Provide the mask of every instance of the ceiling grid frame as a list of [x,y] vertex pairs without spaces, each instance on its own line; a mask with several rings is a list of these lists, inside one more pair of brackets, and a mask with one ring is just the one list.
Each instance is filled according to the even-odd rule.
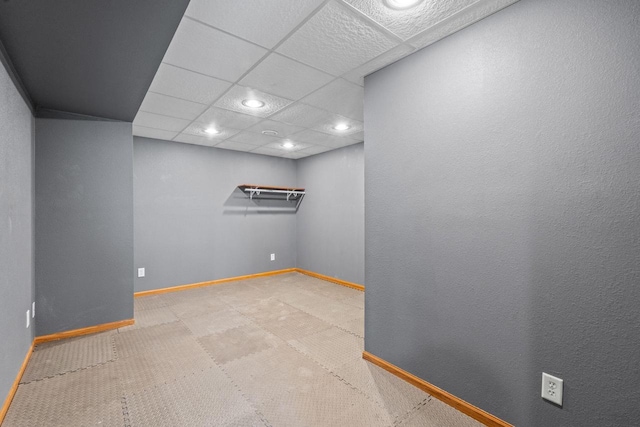
[[[427,27],[414,29],[415,34],[404,38],[355,6],[359,0],[322,0],[309,13],[300,20],[276,43],[268,42],[262,45],[191,15],[191,7],[187,8],[183,19],[216,31],[265,51],[261,57],[247,68],[233,81],[223,78],[214,71],[209,74],[163,60],[163,64],[222,81],[230,85],[209,104],[201,104],[205,109],[172,137],[171,141],[189,140],[193,144],[243,151],[289,158],[299,158],[361,142],[364,140],[362,114],[353,113],[353,108],[334,108],[341,103],[323,98],[333,85],[353,88],[344,104],[356,105],[362,101],[362,79],[365,75],[376,71],[483,18],[519,0],[443,0],[444,6],[453,12]],[[304,31],[311,31],[321,13],[343,13],[364,24],[372,34],[381,34],[390,44],[383,51],[364,61],[345,71],[338,73],[319,68],[315,64],[322,61],[323,52],[313,52],[320,57],[309,63],[283,46]],[[230,93],[239,92],[241,88],[292,101],[282,107],[262,116],[255,123],[229,133],[224,137],[208,136],[195,136],[196,128],[203,135],[207,124],[214,124],[212,120],[220,110],[220,104]],[[296,99],[274,94],[265,89],[276,90],[273,82],[267,82],[264,77],[250,77],[269,58],[276,63],[278,55],[299,65],[302,70],[306,67],[317,72],[317,76],[332,76],[320,85],[316,80],[311,80],[308,86],[301,84],[300,94],[310,87],[316,87]],[[326,120],[305,125],[280,120],[283,116],[295,117],[297,114],[280,114],[292,108],[317,110],[319,119]],[[266,138],[258,132],[268,130],[269,126],[289,130],[295,127],[302,129],[292,133],[279,134],[276,139]],[[277,141],[291,140],[296,146],[292,149],[278,148]],[[134,120],[135,129],[150,136],[153,132],[147,130],[152,128],[138,123]],[[349,125],[351,130],[341,133],[333,128],[338,124],[338,120]],[[249,29],[248,37],[254,38],[265,28]],[[210,6],[203,3],[194,8],[215,7],[215,2],[209,1]],[[412,12],[408,11],[391,11],[406,17]],[[214,125],[221,130],[226,126],[222,120]],[[230,110],[240,114],[255,115],[247,110],[240,111]],[[174,96],[177,101],[199,102]],[[419,1],[418,7],[426,10],[429,6]],[[258,11],[249,11],[253,15],[249,21],[256,18]],[[317,30],[313,36],[324,37],[323,33]],[[168,136],[172,131],[162,130],[156,134],[164,133]],[[241,83],[253,81],[253,87]],[[238,10],[231,13],[241,13],[242,6],[238,6]],[[345,112],[360,119],[340,114]],[[270,3],[264,0],[258,6]],[[313,0],[308,0],[307,4],[313,4]],[[373,0],[382,4],[384,0]],[[166,116],[168,120],[176,117]],[[182,21],[176,33],[181,29]],[[203,2],[208,0],[191,0]]]

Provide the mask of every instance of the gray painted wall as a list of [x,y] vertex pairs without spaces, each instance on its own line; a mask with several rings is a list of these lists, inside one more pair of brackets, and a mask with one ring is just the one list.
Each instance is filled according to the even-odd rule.
[[[632,426],[640,421],[640,308],[640,79],[639,1],[524,0],[365,79],[365,118],[367,139],[365,180],[366,246],[366,349],[444,389],[518,426]],[[540,383],[543,370],[565,379],[564,408],[559,408],[540,399]]]
[[[244,183],[277,186],[296,186],[296,168],[293,160],[144,138],[134,137],[135,251],[135,266],[146,268],[146,278],[135,278],[135,291],[162,288],[292,267],[296,267],[296,214],[282,203],[251,202],[235,187]],[[276,253],[276,261],[270,261],[270,253]]]
[[359,284],[364,284],[364,143],[297,160],[298,186],[306,188],[307,193],[299,209],[297,227],[298,267]]
[[84,121],[37,118],[36,123],[35,187],[36,207],[36,262],[35,267],[37,318],[37,336],[126,319],[133,318],[133,178],[132,163],[133,149],[131,124],[122,122]]
[[33,163],[34,143],[34,120],[30,110],[4,68],[0,65],[0,319],[0,406],[3,404],[31,344],[33,337],[33,322],[28,330],[26,326],[26,311],[30,309],[34,293],[33,215],[34,197]]

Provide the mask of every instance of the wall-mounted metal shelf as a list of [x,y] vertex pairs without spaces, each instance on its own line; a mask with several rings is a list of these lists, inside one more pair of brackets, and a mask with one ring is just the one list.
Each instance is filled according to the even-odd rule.
[[250,200],[257,199],[285,200],[287,201],[296,202],[295,209],[297,209],[306,193],[304,188],[282,187],[267,186],[248,184],[242,184],[237,187],[249,196]]

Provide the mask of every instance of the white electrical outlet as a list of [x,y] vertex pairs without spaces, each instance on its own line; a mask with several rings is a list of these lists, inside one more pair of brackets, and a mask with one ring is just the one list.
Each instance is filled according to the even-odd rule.
[[32,304],[31,317],[34,318],[35,316],[35,302],[32,302]]
[[146,277],[145,276],[145,268],[138,268],[138,278]]
[[275,261],[275,253],[272,253],[270,257],[271,262],[272,261]]
[[26,313],[26,328],[29,328],[30,324],[30,310],[27,310]]
[[563,380],[561,379],[543,372],[542,375],[542,397],[545,399],[562,406],[563,394]]

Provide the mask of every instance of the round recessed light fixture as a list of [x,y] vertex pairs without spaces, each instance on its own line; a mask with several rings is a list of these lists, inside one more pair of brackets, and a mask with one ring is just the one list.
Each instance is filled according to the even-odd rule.
[[242,105],[243,105],[250,108],[260,108],[264,106],[265,104],[264,102],[256,99],[246,99],[242,101]]
[[286,141],[282,143],[281,146],[286,149],[291,149],[295,147],[295,144],[293,142],[289,141]]
[[208,127],[210,128],[206,128],[204,132],[209,135],[215,135],[220,134],[220,130],[217,129],[212,127]]
[[417,5],[423,1],[421,0],[383,0],[385,5],[390,8],[398,10],[403,10],[411,8]]
[[277,136],[278,134],[278,132],[274,130],[263,130],[261,133],[268,136]]
[[351,128],[349,127],[352,127],[345,123],[340,123],[334,126],[333,125],[333,129],[339,131],[345,131]]

